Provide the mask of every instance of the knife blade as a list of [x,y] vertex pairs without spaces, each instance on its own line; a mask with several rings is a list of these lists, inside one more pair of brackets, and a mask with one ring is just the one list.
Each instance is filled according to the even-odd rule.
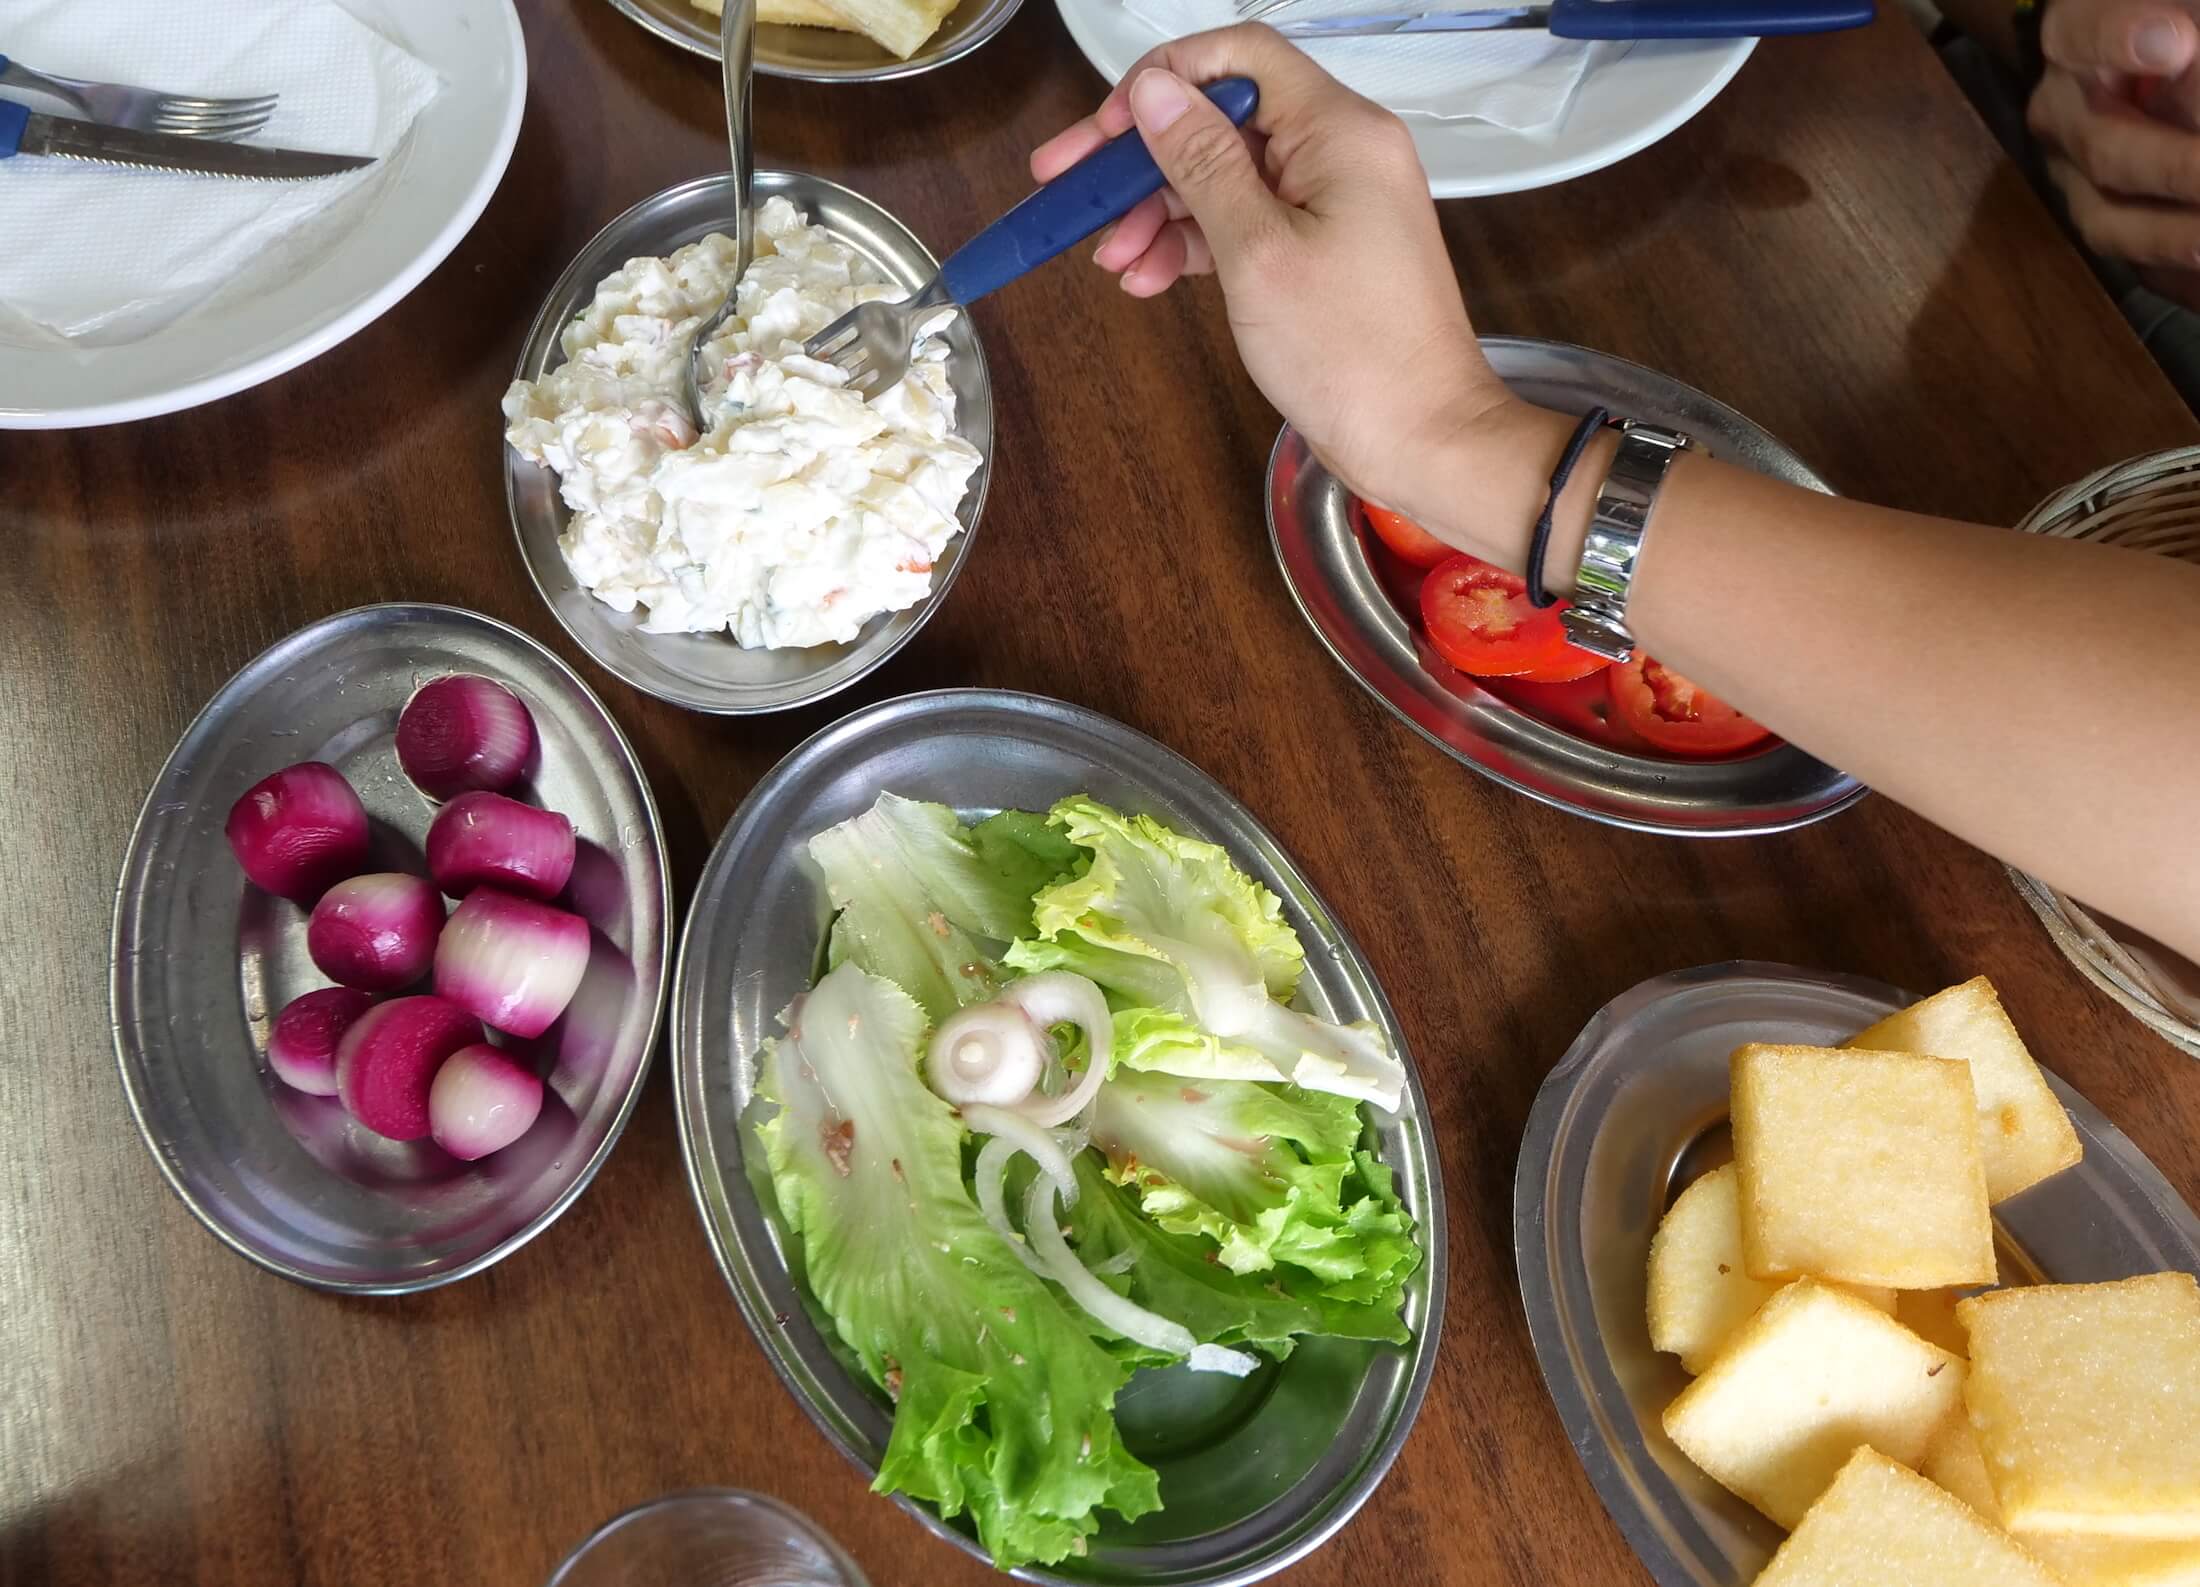
[[209,141],[170,134],[119,128],[35,113],[12,101],[0,100],[0,160],[19,154],[79,160],[140,169],[189,173],[244,180],[279,181],[309,180],[353,171],[375,163],[372,158]]
[[1549,29],[1551,10],[1549,5],[1444,11],[1380,13],[1303,19],[1285,19],[1274,26],[1287,39],[1339,38],[1524,29]]

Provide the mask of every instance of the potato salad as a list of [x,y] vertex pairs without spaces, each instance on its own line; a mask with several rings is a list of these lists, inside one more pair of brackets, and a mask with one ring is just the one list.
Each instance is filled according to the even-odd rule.
[[[869,398],[847,386],[840,370],[804,355],[803,342],[857,303],[900,297],[900,290],[780,197],[758,211],[755,262],[733,283],[734,241],[715,233],[662,258],[636,258],[607,278],[561,338],[567,360],[539,381],[515,381],[503,398],[507,440],[523,457],[554,469],[571,516],[560,546],[580,585],[621,613],[643,608],[646,632],[726,632],[743,647],[790,648],[851,641],[871,617],[912,607],[929,591],[933,566],[960,527],[955,513],[983,459],[956,432],[942,317],[927,327],[903,381]],[[692,333],[731,289],[738,308],[706,350],[703,432],[685,416],[679,396]]]

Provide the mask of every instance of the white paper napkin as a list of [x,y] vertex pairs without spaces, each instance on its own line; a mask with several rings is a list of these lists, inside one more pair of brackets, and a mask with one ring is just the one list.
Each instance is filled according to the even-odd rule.
[[[1562,120],[1591,59],[1590,45],[1531,31],[1297,42],[1321,65],[1354,90],[1403,115],[1440,120],[1478,120],[1524,134],[1549,130]],[[1129,12],[1171,39],[1238,21],[1230,0],[1121,0]],[[1299,0],[1269,20],[1356,13],[1387,13],[1499,2],[1495,0]]]
[[[382,163],[356,173],[308,182],[274,184],[144,172],[47,157],[0,160],[0,208],[10,242],[0,253],[0,323],[97,345],[121,345],[152,333],[216,295],[267,290],[305,270],[370,208],[392,153],[442,84],[434,71],[329,0],[0,0],[0,52],[47,73],[209,96],[281,95],[274,117],[251,143],[382,158]],[[41,96],[0,89],[41,113],[64,113]]]

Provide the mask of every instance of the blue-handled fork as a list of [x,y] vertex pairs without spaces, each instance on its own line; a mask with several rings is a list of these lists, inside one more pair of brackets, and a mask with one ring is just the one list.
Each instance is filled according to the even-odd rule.
[[223,141],[247,137],[264,127],[279,102],[276,94],[244,98],[214,98],[173,94],[122,84],[86,80],[40,73],[0,53],[0,90],[14,88],[46,95],[67,105],[79,119],[114,127]]
[[1324,15],[1302,13],[1300,0],[1235,0],[1235,9],[1243,19],[1265,21],[1294,41],[1508,30],[1542,30],[1562,39],[1623,41],[1738,38],[1830,32],[1867,25],[1875,18],[1874,0],[1551,0],[1547,3],[1462,7],[1433,3]]
[[[1030,272],[1122,216],[1166,183],[1136,130],[1119,136],[1035,192],[951,255],[932,282],[904,301],[860,304],[808,340],[804,351],[845,371],[852,387],[883,393],[905,376],[915,335],[945,307],[968,304]],[[1234,124],[1242,126],[1258,104],[1258,89],[1252,80],[1236,76],[1209,84],[1203,92]]]

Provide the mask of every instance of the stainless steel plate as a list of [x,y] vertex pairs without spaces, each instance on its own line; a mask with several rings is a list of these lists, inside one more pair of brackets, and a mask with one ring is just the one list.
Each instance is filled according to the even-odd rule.
[[[223,1242],[268,1270],[319,1288],[379,1295],[422,1290],[478,1272],[542,1231],[580,1194],[610,1151],[638,1094],[665,1000],[669,903],[661,833],[649,788],[626,740],[597,699],[568,667],[522,632],[475,613],[431,605],[381,605],[336,614],[289,636],[245,666],[201,711],[161,771],[142,810],[118,882],[113,942],[112,1016],[123,1083],[135,1118],[163,1174],[191,1211]],[[371,819],[378,865],[425,874],[419,847],[434,811],[395,763],[395,716],[419,684],[455,671],[482,674],[510,686],[532,709],[541,747],[523,796],[572,817],[582,843],[566,902],[596,927],[590,968],[568,1013],[533,1046],[550,1083],[541,1120],[518,1144],[469,1166],[427,1143],[391,1143],[353,1123],[333,1098],[309,1097],[275,1081],[264,1062],[271,1019],[291,997],[326,983],[304,951],[304,912],[247,884],[222,831],[230,806],[255,781],[308,758],[333,763],[358,790]]]
[[[864,35],[831,29],[760,23],[756,29],[754,67],[762,75],[819,82],[875,82],[926,73],[965,56],[992,38],[1016,13],[1023,0],[963,0],[919,50],[904,62]],[[715,61],[720,58],[719,19],[681,0],[610,0],[616,8],[654,34],[686,50]]]
[[[745,650],[724,635],[643,633],[637,614],[620,614],[579,587],[557,543],[569,517],[554,474],[504,447],[508,507],[529,574],[559,623],[601,666],[635,687],[688,708],[719,714],[747,714],[804,705],[845,688],[882,664],[914,635],[953,586],[974,538],[990,482],[994,424],[987,366],[970,317],[963,313],[945,333],[959,431],[984,458],[957,511],[962,526],[936,564],[928,597],[912,609],[875,617],[851,644],[795,650]],[[664,255],[727,225],[734,208],[731,174],[684,183],[647,198],[610,223],[585,247],[556,283],[523,343],[514,377],[533,381],[563,360],[559,335],[593,298],[600,280],[632,258]],[[781,195],[893,280],[913,292],[937,274],[937,262],[913,234],[877,205],[845,188],[803,173],[756,172],[754,202]]]
[[[1789,744],[1725,761],[1691,762],[1634,755],[1583,740],[1507,704],[1437,658],[1385,592],[1352,521],[1352,494],[1313,457],[1302,438],[1286,425],[1272,454],[1266,488],[1272,545],[1294,599],[1329,651],[1370,693],[1457,761],[1532,798],[1614,826],[1691,836],[1729,836],[1781,831],[1824,818],[1863,796],[1863,785]],[[1677,380],[1624,360],[1561,343],[1491,336],[1481,343],[1497,372],[1518,396],[1541,406],[1576,414],[1596,405],[1697,436],[1711,455],[1814,490],[1829,488],[1798,457],[1742,415]]]
[[[1273,839],[1228,792],[1164,747],[1094,712],[1038,697],[1002,691],[954,691],[903,697],[857,712],[809,739],[754,788],[721,838],[703,874],[682,946],[674,996],[676,1095],[689,1174],[714,1249],[750,1326],[786,1384],[829,1438],[864,1469],[876,1472],[890,1429],[890,1407],[846,1363],[789,1273],[789,1243],[741,1121],[751,1099],[751,1062],[784,1006],[810,984],[830,907],[805,855],[809,836],[868,807],[882,789],[948,804],[973,817],[1011,806],[1039,811],[1080,790],[1217,842],[1283,900],[1284,913],[1309,948],[1303,1002],[1324,1018],[1377,1020],[1407,1063],[1407,1095],[1397,1116],[1377,1116],[1377,1145],[1418,1225],[1427,1258],[1407,1289],[1408,1347],[1314,1339],[1242,1383],[1174,1370],[1139,1374],[1118,1398],[1118,1418],[1131,1449],[1158,1469],[1166,1510],[1128,1525],[1108,1518],[1084,1559],[1015,1574],[1040,1583],[1246,1584],[1268,1576],[1319,1545],[1350,1517],[1386,1473],[1417,1413],[1435,1361],[1445,1290],[1445,1210],[1425,1096],[1393,1014],[1365,960]],[[966,1527],[904,1502],[935,1533],[979,1553]]]
[[[1662,1433],[1661,1413],[1688,1381],[1674,1358],[1652,1351],[1645,1321],[1647,1255],[1651,1234],[1674,1194],[1713,1160],[1728,1112],[1728,1055],[1746,1041],[1834,1045],[1914,1000],[1911,995],[1863,978],[1811,974],[1784,966],[1736,962],[1647,980],[1601,1009],[1543,1084],[1531,1112],[1516,1177],[1514,1241],[1525,1306],[1540,1366],[1569,1436],[1603,1502],[1660,1587],[1743,1587],[1755,1578],[1782,1536],[1772,1523],[1696,1469]],[[2057,1282],[2090,1282],[2174,1269],[2200,1273],[2200,1220],[2126,1136],[2066,1084],[2049,1075],[2085,1147],[2083,1162],[1994,1208],[2004,1270]]]

